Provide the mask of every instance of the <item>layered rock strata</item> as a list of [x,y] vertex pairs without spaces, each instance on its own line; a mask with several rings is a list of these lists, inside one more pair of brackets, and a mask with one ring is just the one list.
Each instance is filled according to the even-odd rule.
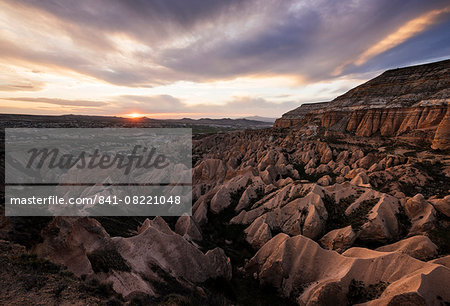
[[377,77],[353,89],[329,102],[303,104],[298,108],[286,113],[274,123],[274,128],[281,128],[317,125],[333,131],[349,133],[359,136],[369,137],[374,135],[406,137],[416,141],[424,140],[432,145],[433,149],[450,149],[450,121],[449,116],[450,86],[450,59],[440,62],[397,69],[389,70]]

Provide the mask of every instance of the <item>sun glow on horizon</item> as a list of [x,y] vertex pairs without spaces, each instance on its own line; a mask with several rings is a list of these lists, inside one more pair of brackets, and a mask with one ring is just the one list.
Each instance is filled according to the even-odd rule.
[[145,114],[138,113],[136,112],[132,112],[134,113],[130,113],[123,115],[128,118],[135,119],[142,118],[146,116]]

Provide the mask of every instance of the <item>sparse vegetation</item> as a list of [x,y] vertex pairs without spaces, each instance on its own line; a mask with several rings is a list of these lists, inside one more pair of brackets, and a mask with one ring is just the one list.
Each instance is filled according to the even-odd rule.
[[251,198],[249,202],[248,207],[252,207],[251,206],[259,201],[265,196],[264,187],[261,186],[255,189],[256,197]]
[[99,272],[103,272],[107,273],[113,270],[120,271],[130,271],[131,269],[123,258],[114,247],[104,249],[100,250],[96,250],[91,253],[88,253],[87,256],[91,264],[93,271],[97,273]]
[[0,264],[2,268],[0,272],[0,282],[2,285],[2,293],[0,296],[0,303],[11,305],[58,304],[108,305],[109,300],[114,299],[123,304],[121,297],[112,290],[110,286],[106,285],[94,280],[85,281],[76,277],[70,272],[63,267],[36,256],[27,252],[21,253],[23,249],[17,245],[6,241],[0,242]]
[[335,199],[327,194],[325,194],[323,201],[326,209],[328,213],[328,218],[326,224],[326,232],[343,227],[348,226],[347,216],[345,215],[345,211],[349,204],[347,200],[342,200],[338,203],[336,203]]
[[208,211],[208,222],[202,227],[203,241],[199,244],[204,251],[217,247],[221,247],[230,258],[233,263],[242,265],[245,258],[250,258],[254,252],[252,248],[245,239],[245,235],[244,230],[246,226],[239,224],[230,224],[229,221],[235,214],[234,210],[238,202],[240,197],[245,189],[242,188],[231,195],[231,204],[218,214],[214,214]]
[[[233,271],[233,278],[229,281],[222,278],[207,281],[201,285],[210,292],[207,301],[203,300],[200,304],[197,296],[189,296],[188,301],[183,299],[182,305],[197,305],[201,304],[210,305],[275,305],[281,302],[286,305],[296,305],[293,301],[281,298],[275,289],[271,287],[261,287],[259,282],[237,268],[244,266],[246,259],[250,259],[256,252],[246,240],[244,230],[247,226],[239,224],[230,224],[229,221],[235,214],[234,210],[245,188],[241,188],[231,194],[231,204],[218,214],[208,213],[208,222],[202,227],[203,241],[199,242],[202,250],[205,251],[218,247],[222,248],[231,260]],[[180,299],[181,298],[172,296],[167,299],[171,301]],[[262,188],[259,194],[257,191],[258,197],[264,197]]]
[[93,217],[98,221],[99,221],[104,228],[108,233],[109,235],[113,236],[129,237],[135,235],[137,231],[137,227],[141,225],[146,218],[141,216],[137,217],[118,216],[116,217]]
[[429,237],[438,247],[438,251],[440,255],[446,255],[450,254],[450,218],[441,213],[442,212],[436,211],[437,221],[436,228],[429,231]]
[[377,283],[366,286],[362,281],[358,281],[353,278],[349,285],[347,296],[348,305],[353,305],[362,303],[379,298],[389,284],[389,283],[381,281]]
[[444,166],[440,161],[436,161],[432,162],[428,161],[423,161],[414,163],[413,166],[420,171],[426,174],[433,179],[427,182],[427,185],[422,188],[421,193],[427,198],[431,196],[443,197],[448,195],[448,186],[450,186],[450,178],[445,175],[442,170]]
[[[44,229],[52,219],[52,217],[9,217],[12,226],[10,231],[8,234],[10,240],[25,246],[29,249],[39,242],[42,242],[42,238],[40,234],[42,229]],[[4,214],[4,211],[1,211],[0,213]]]
[[332,134],[325,136],[320,140],[329,144],[346,144],[348,143],[344,140],[342,136],[335,134]]
[[357,199],[353,196],[342,199],[337,204],[332,197],[326,195],[323,199],[326,208],[328,213],[328,217],[326,225],[326,232],[336,229],[342,228],[351,225],[354,231],[359,231],[362,225],[368,220],[367,215],[369,212],[378,201],[378,199],[373,199],[362,201],[357,208],[352,211],[349,215],[346,215],[345,212],[349,205],[353,203]]
[[368,221],[368,220],[367,216],[369,212],[374,206],[378,201],[378,199],[373,198],[375,199],[371,199],[367,200],[361,202],[357,208],[353,210],[351,214],[348,217],[349,222],[355,231],[359,231],[362,225]]
[[80,292],[84,292],[85,293],[103,298],[108,298],[116,296],[111,284],[107,284],[99,281],[96,279],[90,279],[92,280],[85,281],[80,284],[79,287]]
[[408,233],[411,226],[411,222],[409,218],[406,214],[405,210],[403,206],[399,205],[399,210],[397,214],[396,212],[396,218],[398,223],[399,233],[399,239],[406,236]]
[[167,272],[157,265],[150,263],[148,265],[149,267],[162,281],[151,279],[147,279],[145,275],[140,275],[147,281],[163,296],[173,294],[179,294],[188,295],[192,292],[185,287],[181,285],[179,281],[173,276]]
[[60,273],[61,267],[47,260],[38,257],[34,254],[24,253],[17,257],[12,257],[11,259],[13,263],[20,266],[25,269],[30,270],[37,272],[56,273]]
[[326,175],[330,175],[330,176],[332,179],[336,177],[336,176],[337,175],[332,172],[325,173],[321,173],[307,174],[305,171],[305,165],[302,163],[294,163],[293,165],[294,169],[298,171],[300,179],[309,180],[307,181],[313,182],[317,182],[322,176]]

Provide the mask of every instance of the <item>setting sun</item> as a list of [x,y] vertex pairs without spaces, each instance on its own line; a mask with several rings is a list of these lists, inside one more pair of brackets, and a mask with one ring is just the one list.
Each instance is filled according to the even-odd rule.
[[130,113],[125,115],[126,117],[135,119],[137,118],[141,118],[145,116],[144,114],[136,113]]

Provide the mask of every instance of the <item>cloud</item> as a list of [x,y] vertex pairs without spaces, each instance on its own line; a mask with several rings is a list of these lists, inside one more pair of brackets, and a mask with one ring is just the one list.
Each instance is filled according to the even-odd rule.
[[43,98],[45,97],[40,98],[18,97],[12,97],[8,98],[2,98],[2,100],[6,100],[20,102],[27,102],[40,103],[53,104],[61,106],[73,106],[94,107],[100,107],[105,106],[109,103],[99,101],[79,100],[72,100],[52,98]]
[[39,82],[35,82],[30,80],[12,80],[12,82],[7,81],[7,82],[2,83],[4,82],[0,81],[0,91],[37,91],[42,89],[43,87],[43,83]]
[[134,112],[143,113],[162,113],[185,112],[187,105],[182,102],[178,99],[172,96],[168,95],[140,96],[134,95],[125,95],[114,98],[112,103],[116,109],[117,113],[130,113]]
[[450,38],[447,30],[450,26],[450,18],[440,24],[432,25],[429,29],[414,36],[402,43],[397,45],[386,51],[375,56],[366,62],[359,66],[352,64],[347,64],[341,74],[352,73],[359,74],[368,71],[373,71],[377,74],[370,75],[367,79],[371,78],[378,74],[382,73],[387,68],[391,69],[443,60],[449,59],[450,51]]
[[370,59],[404,42],[408,39],[422,32],[428,28],[432,25],[435,24],[438,18],[449,13],[450,11],[450,6],[444,9],[433,10],[429,12],[424,14],[419,17],[409,21],[394,32],[390,34],[385,38],[378,42],[363,53],[356,59],[355,64],[359,66],[365,63]]
[[262,115],[266,115],[269,113],[283,113],[293,108],[298,107],[299,103],[298,101],[294,101],[272,102],[262,98],[248,97],[235,97],[234,99],[224,104],[220,105],[196,105],[195,108],[199,110],[206,110],[211,113],[231,113],[244,115],[249,114]]
[[[442,25],[449,15],[444,13],[448,4],[445,0],[422,1],[417,0],[341,1],[323,0],[315,1],[237,0],[223,1],[219,0],[127,1],[87,0],[74,1],[32,0],[9,1],[2,4],[4,22],[0,26],[6,30],[0,31],[0,53],[4,59],[47,65],[84,74],[112,84],[123,86],[148,87],[172,83],[183,80],[202,82],[248,76],[282,75],[296,77],[305,81],[331,79],[337,76],[358,71],[358,65],[370,64],[377,57],[427,31],[432,26]],[[428,53],[438,51],[425,48],[409,61],[428,60]],[[389,68],[388,63],[379,63],[380,68]],[[447,43],[440,41],[440,49],[444,50]],[[399,54],[396,60],[401,60],[405,54]],[[448,55],[441,52],[438,56]]]
[[119,114],[136,113],[146,114],[151,117],[151,116],[167,114],[167,119],[177,113],[186,116],[203,117],[212,115],[221,117],[229,115],[240,116],[255,115],[268,116],[266,114],[283,113],[299,105],[299,101],[291,101],[273,102],[262,98],[246,97],[235,97],[231,100],[222,104],[187,104],[176,98],[168,95],[144,96],[136,96],[131,95],[127,96],[121,96],[114,99],[109,110]]
[[[432,8],[443,6],[443,2],[432,1],[427,4],[414,1],[407,2],[395,1],[376,1],[370,2],[348,1],[322,1],[310,2],[306,1],[298,8],[292,3],[281,8],[273,7],[268,15],[260,14],[264,20],[257,30],[243,30],[239,36],[219,35],[213,38],[206,37],[191,44],[189,48],[174,48],[161,51],[160,57],[164,65],[174,70],[208,78],[231,78],[237,75],[277,75],[281,74],[302,77],[307,82],[327,79],[342,75],[342,71],[336,75],[332,73],[344,63],[352,63],[356,57],[401,26]],[[415,31],[410,37],[420,32],[417,26]],[[423,58],[427,56],[424,52],[420,57]],[[408,38],[403,35],[403,43]],[[351,73],[351,69],[344,72]],[[443,21],[430,18],[434,21]]]
[[28,73],[18,72],[12,69],[7,65],[0,65],[0,72],[1,70],[0,79],[0,92],[4,91],[8,92],[15,91],[39,91],[45,87],[45,83],[39,80],[35,80],[27,76]]
[[27,7],[31,7],[50,14],[69,23],[76,25],[81,25],[85,28],[106,33],[127,33],[139,40],[151,42],[164,40],[167,36],[190,31],[205,20],[216,20],[222,16],[232,15],[241,11],[251,1],[233,0],[226,1],[218,0],[210,0],[206,1],[198,0],[174,0],[168,1],[162,0],[146,1],[142,0],[126,1],[93,0],[67,1],[62,2],[50,0],[46,0],[37,2],[32,0],[13,0],[14,4],[18,2]]
[[226,103],[220,104],[198,104],[192,105],[182,102],[181,100],[169,95],[140,96],[136,95],[124,95],[111,98],[105,101],[74,100],[47,98],[36,98],[20,97],[2,98],[2,100],[19,102],[16,106],[20,107],[20,102],[58,105],[59,109],[52,108],[52,113],[66,114],[74,109],[79,114],[92,114],[93,110],[96,114],[109,115],[125,115],[131,113],[138,113],[157,118],[163,117],[167,118],[184,116],[189,117],[206,117],[211,116],[216,117],[231,116],[235,117],[253,115],[267,116],[268,114],[283,113],[297,107],[301,103],[298,101],[291,101],[273,102],[262,98],[246,97],[235,97]]

